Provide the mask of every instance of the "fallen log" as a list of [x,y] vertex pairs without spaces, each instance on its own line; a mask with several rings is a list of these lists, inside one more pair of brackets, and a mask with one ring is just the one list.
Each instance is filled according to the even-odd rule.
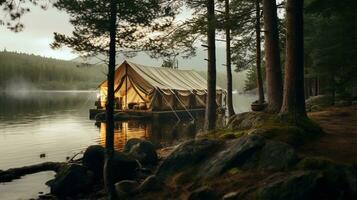
[[60,169],[62,167],[68,163],[62,162],[45,162],[43,163],[33,165],[16,168],[11,168],[7,170],[4,171],[0,170],[0,183],[3,182],[10,182],[15,179],[18,179],[25,175],[36,173],[44,171],[53,171],[57,173]]

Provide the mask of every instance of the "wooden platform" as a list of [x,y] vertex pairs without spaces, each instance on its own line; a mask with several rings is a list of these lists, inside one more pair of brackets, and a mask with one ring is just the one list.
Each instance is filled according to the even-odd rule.
[[[139,119],[160,118],[176,118],[176,115],[181,118],[190,117],[190,114],[194,116],[194,117],[198,115],[204,115],[205,111],[205,108],[196,108],[198,109],[180,110],[175,110],[175,112],[171,110],[163,111],[157,111],[135,110],[114,110],[114,116],[115,120],[120,120]],[[89,117],[90,119],[94,119],[100,121],[104,121],[105,119],[105,110],[103,109],[90,109],[89,112]]]

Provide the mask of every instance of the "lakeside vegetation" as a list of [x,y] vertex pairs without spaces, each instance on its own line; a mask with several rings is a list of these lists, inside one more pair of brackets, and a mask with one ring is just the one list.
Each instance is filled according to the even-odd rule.
[[23,53],[11,52],[5,50],[0,52],[0,90],[12,90],[15,84],[18,90],[19,83],[21,87],[20,89],[35,89],[54,90],[58,89],[63,90],[72,90],[76,89],[80,90],[95,89],[101,81],[105,80],[105,70],[104,66],[80,66],[80,63],[49,58],[33,55]]

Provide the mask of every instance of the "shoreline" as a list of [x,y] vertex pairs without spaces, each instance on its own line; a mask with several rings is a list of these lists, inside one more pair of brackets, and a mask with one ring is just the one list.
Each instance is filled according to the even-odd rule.
[[[306,143],[302,147],[304,148],[296,148],[297,153],[308,157],[313,156],[323,156],[335,161],[338,156],[334,157],[339,146],[338,145],[330,146],[328,150],[326,146],[322,148],[321,145],[326,145],[326,141],[330,141],[337,138],[330,135],[333,133],[339,135],[341,132],[340,137],[349,140],[352,146],[353,141],[357,140],[357,133],[353,132],[350,134],[343,134],[343,131],[348,130],[348,128],[342,124],[349,124],[349,126],[354,126],[354,121],[353,119],[357,120],[355,113],[357,113],[357,106],[351,106],[347,107],[329,107],[322,111],[314,112],[309,112],[308,115],[323,127],[327,135],[320,138]],[[156,151],[159,159],[159,163],[156,167],[152,168],[152,172],[156,171],[157,168],[164,162],[177,147],[186,142],[181,142],[181,143],[171,146],[161,148]],[[89,196],[85,195],[82,195],[81,199],[93,199],[92,196],[103,198],[105,198],[105,193],[103,189],[99,186],[94,186],[97,188],[90,192]],[[347,158],[351,160],[348,162],[356,166],[357,160],[353,157],[354,153],[353,153],[351,148],[345,142],[343,151],[349,151],[352,155]],[[37,198],[42,199],[49,198],[56,199],[56,197],[46,194]],[[240,180],[242,177],[235,177],[234,181]],[[139,199],[142,195],[136,196],[132,199]],[[353,138],[350,137],[352,133],[354,133]],[[142,182],[143,178],[137,181]],[[224,177],[219,176],[219,180]],[[330,154],[329,152],[334,152],[334,154]],[[156,173],[150,173],[151,176]],[[336,160],[339,162],[344,160]],[[152,194],[151,192],[144,194]],[[332,124],[334,126],[327,126]],[[352,128],[351,130],[357,130]],[[348,139],[346,138],[348,135]]]

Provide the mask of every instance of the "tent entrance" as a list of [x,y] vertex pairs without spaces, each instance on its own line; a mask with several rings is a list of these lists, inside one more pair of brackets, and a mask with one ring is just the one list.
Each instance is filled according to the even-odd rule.
[[136,110],[147,110],[148,108],[146,103],[147,101],[147,95],[139,90],[136,85],[132,81],[130,77],[129,76],[125,76],[123,80],[121,85],[119,85],[119,86],[115,93],[116,99],[116,101],[118,104],[116,108],[122,110],[129,110],[133,109]]

